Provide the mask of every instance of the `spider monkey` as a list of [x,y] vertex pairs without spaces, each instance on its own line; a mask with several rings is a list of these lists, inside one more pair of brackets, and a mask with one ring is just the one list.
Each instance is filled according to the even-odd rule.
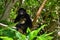
[[[29,27],[30,28],[32,27],[32,22],[29,15],[27,14],[26,10],[24,8],[21,8],[17,11],[17,17],[15,18],[14,23],[17,23],[16,25],[16,28],[17,30],[22,29],[23,30],[23,33],[26,33],[26,30]],[[17,22],[18,22],[18,23]]]

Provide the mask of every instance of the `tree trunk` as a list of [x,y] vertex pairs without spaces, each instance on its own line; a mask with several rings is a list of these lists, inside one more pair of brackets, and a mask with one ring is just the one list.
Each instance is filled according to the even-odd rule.
[[9,5],[7,7],[5,13],[4,13],[2,18],[1,19],[1,20],[5,20],[9,17],[10,11],[11,9],[18,0],[14,0],[14,2],[11,1]]

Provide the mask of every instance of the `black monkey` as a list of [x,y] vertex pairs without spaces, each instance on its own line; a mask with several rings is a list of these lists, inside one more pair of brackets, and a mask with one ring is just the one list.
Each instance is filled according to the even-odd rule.
[[18,11],[17,16],[14,22],[14,23],[18,22],[16,26],[16,28],[17,30],[22,29],[24,33],[25,32],[26,34],[26,31],[27,27],[31,28],[32,26],[32,22],[29,15],[27,14],[25,9],[24,8],[20,8]]

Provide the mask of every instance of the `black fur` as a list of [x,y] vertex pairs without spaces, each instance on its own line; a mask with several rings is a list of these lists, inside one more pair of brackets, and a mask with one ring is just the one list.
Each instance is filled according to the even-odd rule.
[[[32,27],[32,22],[29,15],[27,14],[25,9],[21,8],[18,10],[17,16],[14,22],[14,23],[18,22],[16,26],[16,28],[17,30],[22,29],[24,33],[25,32],[26,32],[27,27],[31,27],[30,28]],[[25,23],[21,24],[21,19],[25,21]],[[24,20],[25,19],[27,20]]]

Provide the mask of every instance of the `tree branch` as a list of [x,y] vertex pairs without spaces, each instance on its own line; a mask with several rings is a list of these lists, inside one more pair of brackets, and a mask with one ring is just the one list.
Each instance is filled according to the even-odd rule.
[[44,8],[45,4],[47,0],[44,0],[41,6],[37,12],[35,17],[33,21],[33,28],[36,23],[36,20],[39,18],[43,8]]
[[4,26],[6,27],[9,26],[1,23],[0,23],[0,26]]

